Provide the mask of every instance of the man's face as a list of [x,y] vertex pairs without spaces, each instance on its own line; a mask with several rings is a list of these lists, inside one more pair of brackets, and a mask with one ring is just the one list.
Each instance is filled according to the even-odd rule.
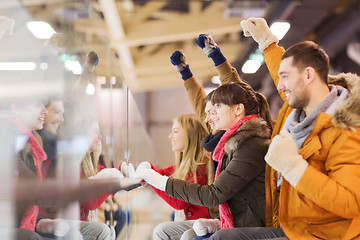
[[277,89],[285,94],[287,100],[290,107],[294,108],[303,109],[308,105],[310,99],[309,97],[309,93],[306,89],[305,79],[304,78],[305,70],[301,71],[295,66],[293,64],[293,57],[288,57],[281,61],[278,73],[279,77],[279,81]]
[[56,135],[58,131],[59,125],[63,123],[64,121],[64,116],[63,118],[64,111],[64,107],[62,102],[60,101],[51,101],[50,105],[47,107],[48,113],[45,118],[44,129],[45,130],[49,133],[53,135]]

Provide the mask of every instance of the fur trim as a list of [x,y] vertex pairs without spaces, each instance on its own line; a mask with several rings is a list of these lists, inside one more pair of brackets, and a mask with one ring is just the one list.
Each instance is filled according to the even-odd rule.
[[335,126],[345,129],[351,129],[355,131],[355,128],[360,127],[360,77],[355,74],[349,73],[341,73],[335,76],[329,76],[328,80],[329,84],[340,85],[346,87],[350,92],[349,97],[342,103],[337,106],[335,111],[332,117],[332,121]]
[[271,136],[271,132],[270,128],[265,120],[261,118],[256,118],[258,119],[253,119],[246,122],[241,125],[236,131],[233,136],[231,136],[225,145],[225,152],[228,153],[237,149],[239,145],[247,139],[256,136],[256,137],[269,138],[269,140]]

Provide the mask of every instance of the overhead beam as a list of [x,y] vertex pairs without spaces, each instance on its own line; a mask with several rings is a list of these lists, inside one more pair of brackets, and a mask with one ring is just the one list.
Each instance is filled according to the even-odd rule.
[[[110,34],[111,40],[109,41],[120,41],[125,38],[125,34],[119,14],[114,0],[99,0],[102,11],[103,9],[103,14]],[[120,58],[120,66],[122,70],[123,75],[129,86],[131,89],[131,84],[136,81],[136,73],[134,69],[134,64],[132,56],[129,48],[126,44],[120,43],[113,46],[116,50]]]
[[208,16],[194,17],[184,16],[175,20],[165,21],[161,20],[157,21],[146,22],[128,31],[125,38],[113,41],[113,45],[123,44],[129,46],[137,46],[153,44],[158,44],[191,39],[204,32],[214,34],[212,35],[240,32],[242,29],[240,25],[241,18],[224,19],[221,14],[214,16]]

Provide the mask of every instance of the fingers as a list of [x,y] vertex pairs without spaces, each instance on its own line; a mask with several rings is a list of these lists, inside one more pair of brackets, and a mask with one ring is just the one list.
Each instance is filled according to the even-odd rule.
[[173,52],[173,53],[170,58],[172,64],[176,66],[177,65],[181,64],[185,64],[185,58],[184,54],[180,51],[176,50],[178,51]]
[[200,34],[196,40],[196,44],[201,48],[204,48],[205,46],[204,41],[205,43],[206,37],[207,34]]
[[86,57],[86,64],[93,66],[97,66],[99,62],[99,58],[97,54],[93,51],[92,51],[88,53]]
[[121,172],[124,176],[129,177],[131,177],[135,175],[135,170],[132,164],[130,163],[123,162],[121,165]]

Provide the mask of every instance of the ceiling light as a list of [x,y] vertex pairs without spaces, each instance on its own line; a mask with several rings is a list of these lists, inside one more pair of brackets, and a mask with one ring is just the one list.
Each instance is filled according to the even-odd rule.
[[48,39],[55,33],[56,33],[52,27],[47,23],[42,21],[31,21],[26,23],[27,27],[29,30],[36,38],[41,39]]
[[243,73],[248,74],[252,74],[254,73],[260,68],[261,64],[258,60],[247,60],[244,64],[242,68],[241,69]]
[[271,26],[270,28],[271,32],[277,36],[280,41],[283,38],[290,28],[290,23],[286,22],[274,22]]
[[0,62],[0,70],[7,70],[11,71],[16,70],[14,71],[29,70],[35,70],[36,68],[36,64],[33,62]]
[[67,69],[77,75],[80,75],[82,71],[82,68],[79,62],[77,61],[65,60],[64,64],[66,69]]
[[87,86],[86,90],[86,94],[89,95],[94,95],[95,93],[95,88],[93,84],[91,83],[90,82]]

